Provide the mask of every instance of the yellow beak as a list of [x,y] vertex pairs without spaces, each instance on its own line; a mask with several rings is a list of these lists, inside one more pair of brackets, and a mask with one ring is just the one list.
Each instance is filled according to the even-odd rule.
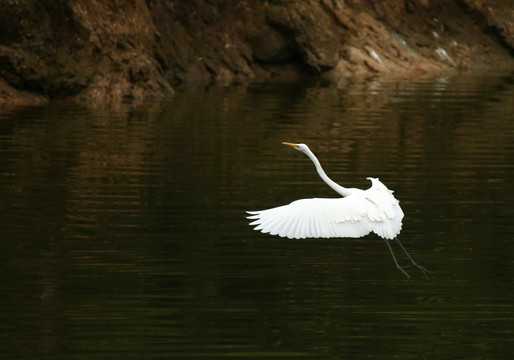
[[283,145],[286,145],[292,147],[297,147],[298,145],[298,144],[286,142],[282,142]]

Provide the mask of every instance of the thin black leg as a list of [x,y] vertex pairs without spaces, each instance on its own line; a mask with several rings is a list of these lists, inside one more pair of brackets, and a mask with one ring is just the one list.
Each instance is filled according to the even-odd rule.
[[398,262],[391,246],[389,242],[391,240],[386,239],[385,242],[391,254],[395,264],[399,271],[403,273],[409,281],[411,279],[410,275],[400,266]]
[[[420,265],[416,263],[407,251],[398,238],[395,238],[395,240],[405,254],[412,264],[415,267],[423,273],[427,279],[430,279],[428,275],[429,271]],[[385,242],[391,254],[395,264],[399,271],[403,273],[407,278],[409,280],[411,279],[410,275],[404,270],[405,267],[400,266],[398,262],[391,246],[390,243],[391,240],[386,239]]]
[[422,273],[423,273],[428,280],[429,278],[428,273],[430,273],[429,271],[420,265],[416,263],[407,251],[398,238],[395,238],[395,240],[400,247],[411,262],[413,266],[417,268]]

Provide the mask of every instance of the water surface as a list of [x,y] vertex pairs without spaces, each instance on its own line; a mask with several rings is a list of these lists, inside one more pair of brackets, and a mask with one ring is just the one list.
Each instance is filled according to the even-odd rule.
[[[404,82],[383,80],[347,82],[346,86],[266,84],[182,92],[169,102],[98,110],[58,101],[41,107],[0,108],[0,226],[1,230],[0,315],[0,354],[10,359],[97,359],[265,358],[352,359],[359,358],[436,359],[451,358],[510,359],[514,354],[514,255],[512,209],[514,166],[514,75],[506,74]],[[304,142],[311,147],[332,179],[345,186],[368,188],[367,176],[379,177],[399,198],[406,216],[400,237],[414,258],[431,271],[431,281],[409,268],[413,281],[407,281],[395,268],[384,242],[373,234],[360,239],[289,240],[252,231],[243,212],[286,204],[299,198],[338,196],[318,178],[311,162],[304,155],[281,145],[281,141]]]

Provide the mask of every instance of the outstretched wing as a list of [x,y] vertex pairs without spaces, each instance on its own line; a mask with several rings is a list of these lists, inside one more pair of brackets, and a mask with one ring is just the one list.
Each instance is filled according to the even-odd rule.
[[317,198],[298,200],[286,205],[260,211],[249,211],[248,219],[255,220],[249,224],[262,232],[289,238],[322,238],[343,237],[356,238],[364,236],[372,231],[384,238],[391,239],[397,236],[401,229],[403,213],[392,193],[382,184],[373,182],[373,186],[365,191],[360,190],[346,197],[333,199]]
[[260,211],[249,211],[248,218],[254,220],[250,225],[256,225],[255,229],[263,232],[290,238],[304,238],[361,237],[371,232],[373,228],[371,223],[365,215],[366,209],[350,196],[343,198],[326,199],[320,198],[304,199],[295,201],[290,204]]

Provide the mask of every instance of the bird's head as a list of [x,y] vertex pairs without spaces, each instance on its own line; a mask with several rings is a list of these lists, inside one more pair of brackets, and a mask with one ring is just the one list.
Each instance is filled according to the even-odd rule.
[[309,149],[307,145],[302,143],[296,143],[282,142],[282,144],[288,146],[292,147],[297,150],[301,152],[305,153],[309,152]]

